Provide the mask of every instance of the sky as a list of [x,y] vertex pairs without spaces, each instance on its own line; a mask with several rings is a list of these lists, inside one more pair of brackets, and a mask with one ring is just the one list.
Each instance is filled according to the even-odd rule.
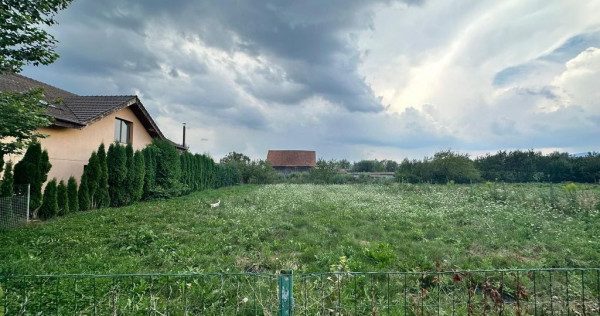
[[232,151],[241,152],[255,159],[265,159],[268,149],[315,150],[320,159],[419,159],[447,149],[478,156],[500,150],[533,149],[548,153],[556,150],[574,153],[600,150],[600,1],[523,0],[403,0],[254,0],[250,1],[154,0],[78,0],[57,15],[58,24],[49,30],[59,41],[57,49],[61,59],[49,66],[26,67],[22,74],[81,95],[137,95],[167,137],[181,143],[183,122],[187,124],[187,143],[193,153],[208,153],[217,160]]

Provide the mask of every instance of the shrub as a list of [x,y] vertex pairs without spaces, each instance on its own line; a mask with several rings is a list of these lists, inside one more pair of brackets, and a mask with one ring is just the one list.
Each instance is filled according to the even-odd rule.
[[278,174],[273,168],[270,163],[264,160],[258,160],[252,162],[250,166],[251,171],[250,174],[251,174],[249,182],[255,184],[264,184],[273,183],[278,176]]
[[85,211],[89,210],[90,206],[90,199],[89,195],[88,186],[87,174],[84,172],[80,180],[78,195],[79,210],[81,211]]
[[57,190],[57,197],[58,215],[60,216],[68,214],[70,210],[69,208],[67,187],[64,182],[64,181],[61,180],[58,185]]
[[180,160],[178,151],[172,144],[165,140],[159,140],[155,139],[151,145],[156,147],[156,173],[155,184],[159,187],[171,197],[180,195],[182,187],[180,181],[181,175]]
[[48,159],[48,155],[46,151],[42,151],[40,143],[34,142],[30,144],[22,160],[14,166],[14,184],[30,184],[30,211],[33,211],[40,207],[42,200],[42,195],[41,191],[43,183],[46,181],[48,173],[51,167]]
[[58,211],[57,196],[57,186],[56,179],[52,179],[46,186],[44,191],[43,200],[41,205],[38,211],[38,217],[43,220],[48,219],[57,215]]
[[145,165],[144,156],[141,151],[136,151],[133,157],[133,167],[132,174],[128,176],[133,179],[133,193],[132,197],[133,201],[137,201],[141,200],[143,193],[144,182],[145,172]]
[[72,175],[68,180],[67,184],[68,202],[69,207],[68,207],[70,212],[75,212],[79,210],[79,203],[77,185],[75,178]]
[[12,162],[9,161],[6,165],[4,172],[3,180],[0,185],[0,197],[12,197],[14,193],[14,179],[12,169]]
[[111,206],[120,206],[125,205],[127,201],[126,197],[127,197],[126,193],[125,182],[127,174],[126,163],[126,157],[125,148],[116,143],[112,143],[109,147],[107,154],[108,179],[110,200]]
[[93,199],[99,186],[100,179],[101,175],[101,171],[100,162],[98,156],[96,152],[92,152],[92,153],[89,159],[88,164],[84,170],[85,175],[86,173],[87,184],[87,188],[90,200],[90,208],[96,208],[96,201]]
[[102,208],[110,206],[110,200],[108,180],[108,173],[107,158],[104,144],[102,143],[99,147],[97,152],[100,169],[100,174],[98,182],[98,187],[93,198],[96,204],[96,208]]
[[142,150],[144,156],[145,168],[145,174],[143,188],[143,198],[148,199],[153,191],[155,186],[156,166],[156,147],[152,146],[148,146]]
[[135,192],[134,183],[135,179],[134,178],[134,163],[133,159],[134,153],[132,145],[129,143],[125,146],[126,168],[126,174],[124,184],[124,191],[125,195],[124,200],[124,206],[132,203],[134,199]]

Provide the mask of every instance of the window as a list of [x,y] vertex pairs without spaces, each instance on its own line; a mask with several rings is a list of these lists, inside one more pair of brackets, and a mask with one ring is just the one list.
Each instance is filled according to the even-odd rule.
[[115,121],[115,140],[121,143],[131,143],[131,127],[132,123],[118,118],[116,118]]

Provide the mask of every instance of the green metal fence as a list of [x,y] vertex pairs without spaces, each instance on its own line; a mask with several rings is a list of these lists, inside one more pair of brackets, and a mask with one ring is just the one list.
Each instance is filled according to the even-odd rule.
[[600,269],[546,269],[524,270],[503,270],[387,273],[327,273],[295,276],[294,310],[296,315],[600,315]]
[[144,275],[61,275],[15,276],[0,277],[0,285],[4,293],[0,300],[0,315],[179,315],[275,315],[277,310],[277,281],[274,275],[246,274],[150,274]]
[[292,275],[291,271],[285,270],[278,274],[187,274],[77,275],[0,276],[0,315],[272,315],[600,315],[600,269],[512,269],[499,270],[420,272],[374,272],[370,273],[340,272]]

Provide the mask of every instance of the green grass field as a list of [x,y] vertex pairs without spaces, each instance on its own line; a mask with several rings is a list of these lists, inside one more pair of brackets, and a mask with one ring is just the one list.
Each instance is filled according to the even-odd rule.
[[[259,272],[269,273],[286,268],[299,272],[356,271],[403,271],[447,269],[483,269],[549,267],[597,267],[600,260],[600,187],[544,184],[509,185],[487,183],[474,186],[444,185],[293,185],[239,186],[198,193],[170,200],[138,203],[132,206],[77,213],[16,229],[0,232],[0,275],[15,274],[110,273]],[[210,209],[207,203],[222,200],[220,208]]]

